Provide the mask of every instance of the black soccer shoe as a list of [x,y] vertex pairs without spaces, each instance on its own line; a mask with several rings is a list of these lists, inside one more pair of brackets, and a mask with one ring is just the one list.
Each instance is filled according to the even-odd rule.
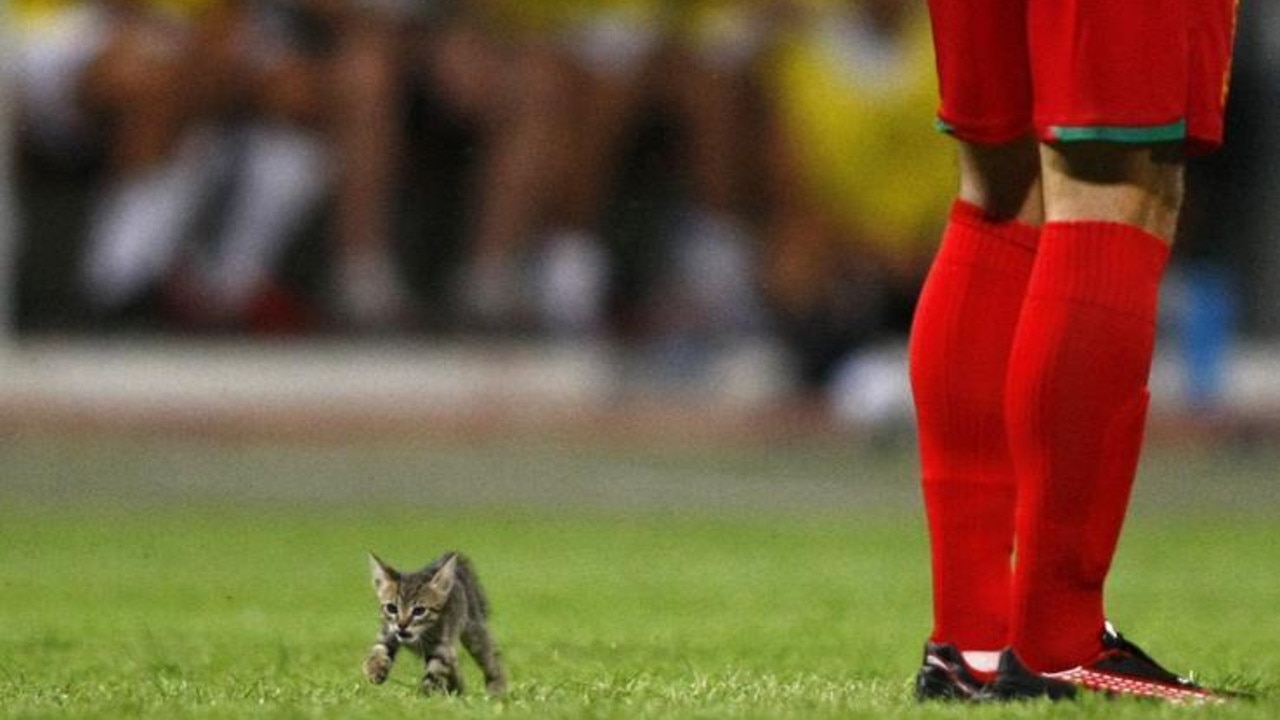
[[952,644],[928,642],[925,647],[922,665],[916,675],[915,692],[917,700],[922,702],[935,700],[960,701],[969,701],[982,699],[987,684],[978,679],[965,661],[960,651]]
[[1060,672],[1038,673],[1027,668],[1011,650],[1006,650],[1001,657],[996,679],[986,692],[996,699],[1008,700],[1042,698],[1055,700],[1076,698],[1078,691],[1098,692],[1112,697],[1139,697],[1154,698],[1180,704],[1215,704],[1225,702],[1229,694],[1210,690],[1166,670],[1136,645],[1126,640],[1108,623],[1102,633],[1103,650],[1094,658],[1083,665]]

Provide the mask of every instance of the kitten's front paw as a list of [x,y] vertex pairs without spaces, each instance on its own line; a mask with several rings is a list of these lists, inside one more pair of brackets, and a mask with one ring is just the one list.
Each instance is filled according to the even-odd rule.
[[446,677],[434,675],[427,675],[422,680],[420,687],[421,692],[426,695],[445,694],[450,693],[449,684]]
[[435,673],[429,672],[423,677],[420,688],[423,694],[428,695],[444,694],[453,695],[460,695],[463,691],[461,679],[455,675],[447,673]]
[[386,681],[392,666],[392,661],[389,654],[383,646],[379,645],[374,648],[364,665],[364,674],[369,681],[374,684],[381,684]]

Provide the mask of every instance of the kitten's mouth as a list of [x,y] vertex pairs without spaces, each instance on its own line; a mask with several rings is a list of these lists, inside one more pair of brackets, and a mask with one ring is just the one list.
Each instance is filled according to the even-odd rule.
[[396,631],[396,637],[402,641],[410,642],[416,639],[416,634],[410,631],[401,629]]

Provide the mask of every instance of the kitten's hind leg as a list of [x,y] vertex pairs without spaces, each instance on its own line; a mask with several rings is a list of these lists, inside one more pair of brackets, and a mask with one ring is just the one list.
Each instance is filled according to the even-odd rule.
[[500,695],[506,693],[507,683],[499,652],[490,634],[485,626],[478,624],[472,624],[463,633],[461,639],[463,645],[481,667],[484,676],[486,692],[492,695]]
[[426,671],[422,680],[421,688],[424,693],[431,694],[442,692],[448,694],[461,694],[463,690],[463,682],[458,670],[457,655],[455,651],[444,646],[439,646],[426,657]]
[[381,684],[385,682],[393,666],[398,647],[398,643],[391,639],[380,638],[378,642],[373,645],[364,664],[364,672],[367,679],[374,684]]

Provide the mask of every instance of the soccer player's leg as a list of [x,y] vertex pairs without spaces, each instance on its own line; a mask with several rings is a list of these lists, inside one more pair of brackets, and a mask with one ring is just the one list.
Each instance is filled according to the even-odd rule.
[[1143,435],[1147,398],[1147,381],[1154,344],[1157,295],[1177,214],[1182,165],[1166,159],[1169,148],[1112,144],[1054,146],[1046,150],[1044,185],[1047,217],[1011,354],[1006,398],[1010,445],[1019,479],[1019,519],[1011,636],[1014,649],[1035,670],[1056,670],[1073,666],[1101,652],[1102,590],[1124,518]]
[[918,698],[977,698],[1007,637],[1015,496],[1015,483],[1003,413],[1007,361],[1037,243],[1041,213],[1038,148],[1031,132],[1030,82],[1024,31],[1025,0],[930,0],[941,95],[939,125],[960,140],[961,188],[917,307],[910,343],[910,366],[917,419],[933,573],[934,626],[917,679]]
[[[1157,297],[1181,203],[1184,154],[1198,145],[1216,142],[1187,77],[1197,55],[1178,43],[1189,20],[1169,11],[1168,3],[1136,2],[1113,14],[1113,5],[1088,0],[1071,7],[1072,18],[1032,14],[1032,51],[1036,61],[1036,126],[1042,140],[1046,220],[1009,362],[1006,417],[1018,479],[1017,563],[1012,604],[1010,653],[1035,674],[1106,692],[1182,698],[1188,689],[1130,644],[1104,628],[1103,590],[1126,511],[1142,442],[1148,394],[1146,387],[1154,345]],[[1072,44],[1053,31],[1067,22],[1093,43]],[[1019,663],[1009,662],[996,692],[1016,687],[1007,681]],[[1150,53],[1141,63],[1130,63],[1135,47]],[[1042,14],[1060,10],[1041,3]],[[1040,694],[1056,695],[1048,684]]]
[[911,335],[910,366],[919,435],[925,505],[929,523],[933,575],[934,627],[916,683],[920,699],[976,696],[994,668],[994,659],[1006,643],[1014,524],[1015,482],[1004,422],[1004,389],[1009,353],[1038,239],[1039,187],[1035,142],[1026,139],[995,147],[961,143],[961,195],[953,207],[940,249],[922,291]]

